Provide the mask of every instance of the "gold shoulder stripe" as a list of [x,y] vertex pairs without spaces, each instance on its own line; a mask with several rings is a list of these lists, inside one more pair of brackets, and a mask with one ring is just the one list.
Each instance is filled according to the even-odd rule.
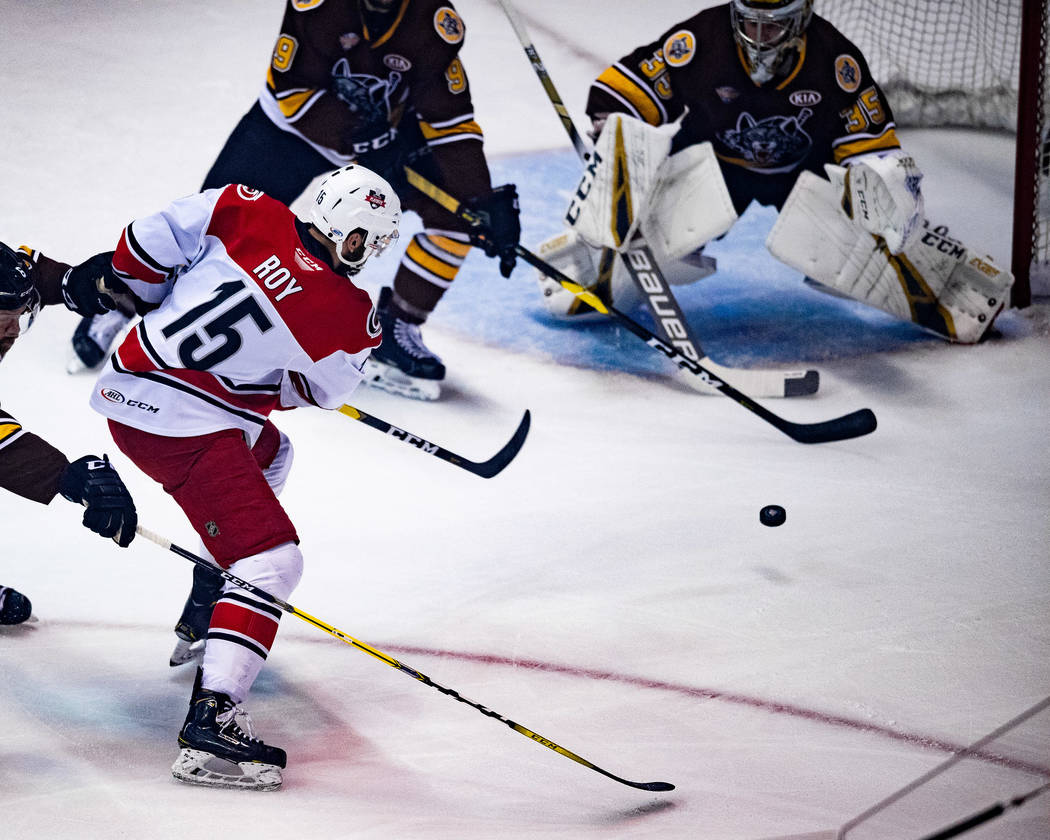
[[304,91],[298,91],[282,96],[275,93],[275,98],[282,113],[286,118],[294,117],[313,96],[317,93],[317,89],[309,89]]
[[5,422],[7,423],[0,423],[0,444],[14,435],[22,429],[21,425],[17,423]]
[[423,135],[426,140],[430,140],[447,137],[458,134],[482,136],[483,132],[479,124],[476,120],[468,120],[449,127],[438,129],[434,128],[431,124],[423,121],[419,122]]
[[645,121],[652,125],[661,125],[661,115],[652,98],[651,94],[614,66],[610,66],[600,74],[596,81],[606,86],[618,94],[631,104]]

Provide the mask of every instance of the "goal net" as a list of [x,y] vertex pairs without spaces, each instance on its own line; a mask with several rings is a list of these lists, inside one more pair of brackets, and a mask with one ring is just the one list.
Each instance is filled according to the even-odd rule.
[[1016,305],[1027,305],[1030,292],[1050,295],[1050,98],[1047,0],[816,0],[815,12],[830,21],[863,51],[875,77],[886,92],[898,123],[907,126],[964,126],[1017,131],[1013,260]]

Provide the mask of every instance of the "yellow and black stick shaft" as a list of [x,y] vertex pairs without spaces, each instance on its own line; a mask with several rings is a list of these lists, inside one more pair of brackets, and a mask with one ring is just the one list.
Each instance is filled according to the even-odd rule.
[[440,685],[425,674],[401,662],[392,656],[309,614],[247,581],[139,525],[135,532],[140,536],[179,556],[207,569],[225,580],[355,648],[456,700],[472,707],[484,714],[505,724],[515,731],[571,760],[620,783],[642,790],[653,791],[669,791],[674,789],[674,785],[664,782],[634,782],[615,775],[597,766],[564,747],[478,703],[463,696],[453,689]]
[[[865,408],[830,420],[813,423],[797,423],[781,417],[738,390],[716,374],[611,305],[607,305],[598,297],[538,256],[519,244],[515,248],[516,255],[555,281],[599,312],[614,319],[652,348],[683,369],[700,378],[704,383],[725,395],[798,442],[805,443],[821,443],[848,439],[872,433],[876,427],[876,417],[870,409]],[[484,221],[456,198],[409,167],[404,167],[409,184],[473,227],[483,229]]]
[[517,37],[572,143],[581,160],[587,161],[590,156],[590,151],[575,125],[570,114],[540,58],[523,21],[515,6],[508,0],[499,0],[499,4],[503,9]]

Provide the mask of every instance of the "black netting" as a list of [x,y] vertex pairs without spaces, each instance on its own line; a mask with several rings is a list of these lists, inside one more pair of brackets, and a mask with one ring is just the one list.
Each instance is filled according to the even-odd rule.
[[877,81],[886,91],[901,125],[960,125],[1016,129],[1021,13],[1021,0],[818,0],[814,8],[861,48]]

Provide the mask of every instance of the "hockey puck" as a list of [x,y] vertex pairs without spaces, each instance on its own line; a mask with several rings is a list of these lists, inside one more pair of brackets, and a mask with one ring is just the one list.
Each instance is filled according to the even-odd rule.
[[784,508],[778,505],[769,505],[762,508],[759,515],[760,521],[763,525],[770,527],[774,527],[782,525],[786,520],[786,512]]

